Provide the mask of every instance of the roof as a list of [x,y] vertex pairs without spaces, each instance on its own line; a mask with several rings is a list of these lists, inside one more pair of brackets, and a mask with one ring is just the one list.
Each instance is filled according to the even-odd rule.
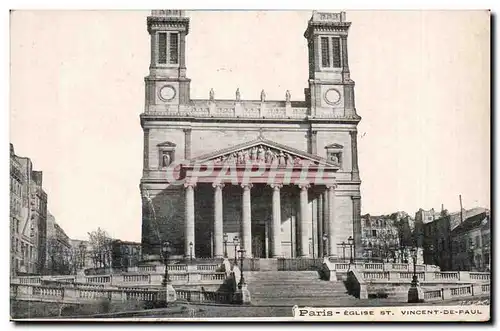
[[[468,218],[462,223],[452,230],[452,235],[467,232],[475,228],[484,226],[485,225],[489,223],[489,216],[487,212],[482,212],[482,213],[472,216]],[[486,223],[484,222],[486,219]]]

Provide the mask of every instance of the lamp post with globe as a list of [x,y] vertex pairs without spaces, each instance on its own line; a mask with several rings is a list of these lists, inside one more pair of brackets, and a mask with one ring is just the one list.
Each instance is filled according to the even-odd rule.
[[418,251],[416,247],[412,247],[411,249],[411,253],[413,260],[413,275],[410,288],[409,287],[408,294],[408,303],[414,303],[423,302],[424,296],[423,290],[421,289],[416,272],[417,253]]

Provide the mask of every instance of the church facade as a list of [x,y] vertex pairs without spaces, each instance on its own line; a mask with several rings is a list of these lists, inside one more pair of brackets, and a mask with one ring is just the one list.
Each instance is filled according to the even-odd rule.
[[143,254],[159,255],[165,242],[171,243],[172,255],[188,257],[233,257],[240,248],[245,256],[255,258],[340,256],[342,249],[339,244],[353,236],[356,255],[361,251],[361,205],[357,142],[357,125],[362,118],[356,113],[354,98],[354,82],[350,77],[347,47],[349,27],[345,13],[331,13],[313,12],[303,36],[308,40],[309,75],[302,102],[293,100],[289,92],[284,90],[283,100],[267,100],[263,89],[259,100],[243,100],[237,88],[233,100],[218,100],[213,90],[207,91],[207,99],[191,99],[185,58],[190,19],[180,10],[153,10],[147,20],[147,28],[151,38],[151,59],[149,75],[145,79],[145,111],[139,116],[144,135],[143,175],[140,182],[143,212],[142,229]]

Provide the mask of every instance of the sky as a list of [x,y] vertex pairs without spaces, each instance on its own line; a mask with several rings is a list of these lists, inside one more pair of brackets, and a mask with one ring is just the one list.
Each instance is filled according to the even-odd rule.
[[[144,108],[144,78],[148,73],[150,54],[149,36],[146,29],[147,11],[15,11],[11,14],[10,117],[10,140],[17,155],[31,157],[35,169],[43,171],[43,186],[48,195],[48,208],[69,236],[76,239],[87,239],[87,232],[101,227],[117,239],[141,241],[141,204],[139,184],[142,173],[143,136],[138,117]],[[420,208],[458,210],[460,193],[465,208],[490,207],[490,56],[489,12],[484,11],[398,11],[347,11],[347,19],[352,22],[348,42],[351,77],[355,82],[356,109],[362,120],[358,127],[359,166],[361,179],[362,213],[381,214],[404,211],[412,215]],[[191,21],[187,44],[187,75],[191,80],[191,98],[207,98],[209,89],[214,88],[217,98],[233,98],[235,89],[239,86],[243,99],[257,99],[264,88],[268,99],[283,99],[285,90],[291,90],[293,100],[303,100],[303,90],[307,85],[307,52],[304,34],[311,11],[233,12],[187,11]]]

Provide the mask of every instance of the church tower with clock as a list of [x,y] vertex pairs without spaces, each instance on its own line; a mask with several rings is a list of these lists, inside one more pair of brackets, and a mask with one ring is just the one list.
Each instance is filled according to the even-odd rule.
[[[186,45],[190,21],[182,10],[153,10],[146,20],[151,43],[151,57],[149,74],[145,79],[145,110],[140,116],[144,137],[143,173],[140,184],[142,203],[142,247],[144,255],[158,258],[167,242],[176,257],[234,257],[235,248],[243,248],[247,257],[266,259],[330,256],[341,256],[341,242],[353,242],[356,257],[361,257],[361,204],[357,141],[357,125],[362,118],[357,114],[354,101],[354,83],[350,78],[347,41],[351,23],[346,21],[346,13],[313,12],[304,34],[307,40],[309,59],[309,75],[305,78],[304,96],[293,97],[293,91],[283,90],[283,100],[267,100],[264,88],[251,99],[242,99],[246,93],[235,86],[235,99],[216,99],[216,90],[207,91],[207,99],[190,99],[190,82],[186,70]],[[250,164],[263,170],[261,175],[244,176]],[[199,176],[199,169],[211,169]]]

